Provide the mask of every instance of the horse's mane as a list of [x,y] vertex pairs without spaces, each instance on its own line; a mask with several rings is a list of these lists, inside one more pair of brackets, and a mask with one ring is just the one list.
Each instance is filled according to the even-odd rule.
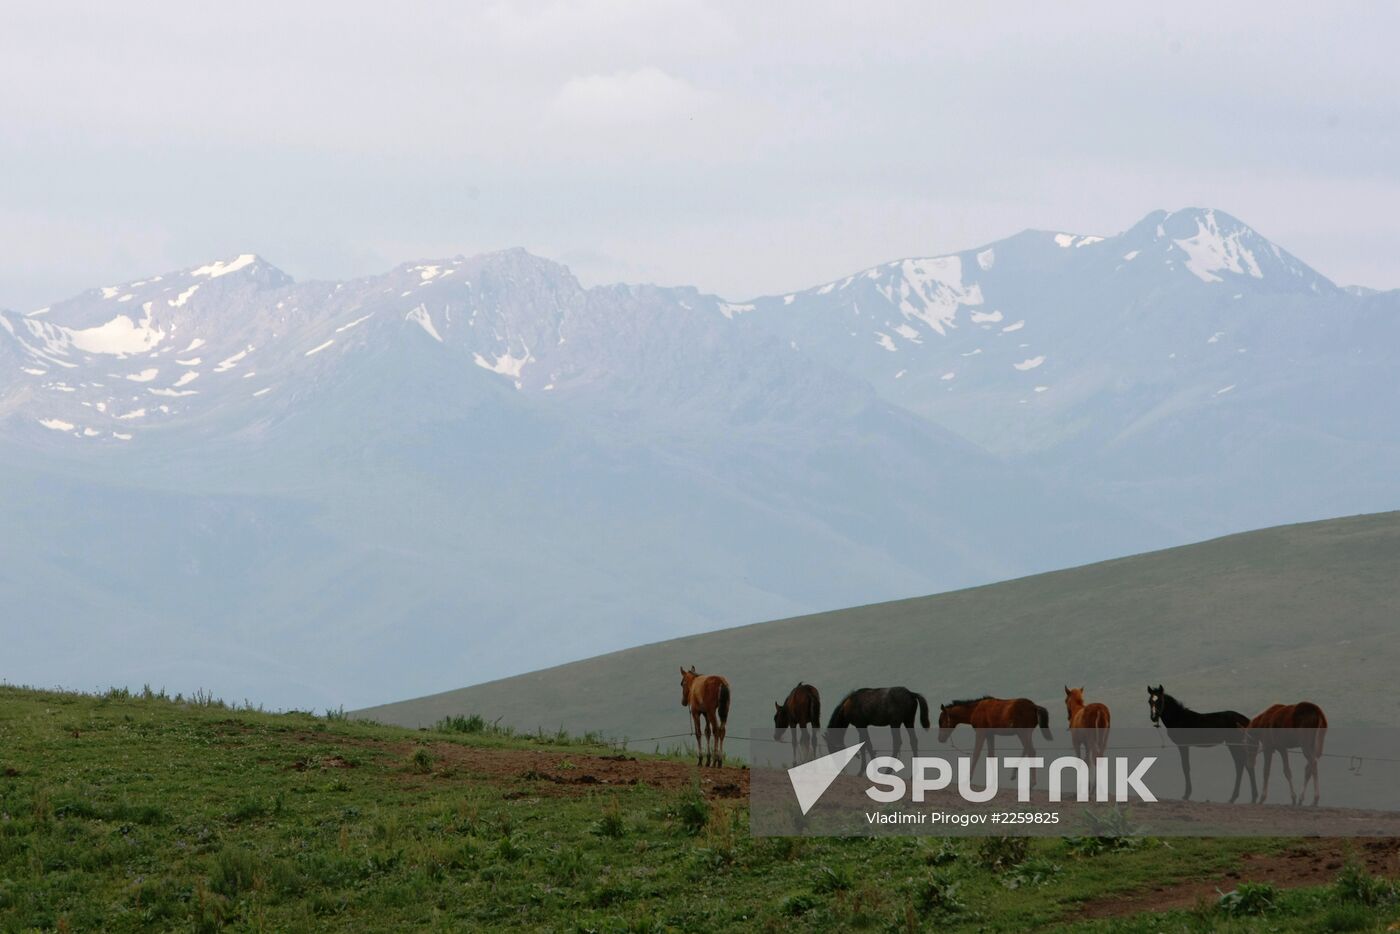
[[1198,712],[1188,707],[1172,695],[1164,691],[1162,691],[1162,699],[1165,706],[1170,706],[1185,713],[1193,714],[1197,714]]
[[971,705],[981,702],[981,701],[991,699],[991,695],[983,695],[979,697],[966,699],[954,700],[943,706],[952,707]]

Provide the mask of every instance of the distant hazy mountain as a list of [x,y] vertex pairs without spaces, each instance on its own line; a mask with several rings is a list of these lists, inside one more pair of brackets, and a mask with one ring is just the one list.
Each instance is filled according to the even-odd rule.
[[800,293],[730,303],[688,288],[582,287],[563,266],[516,251],[403,265],[384,275],[340,283],[298,283],[252,254],[90,292],[30,313],[0,312],[0,475],[11,494],[0,508],[0,582],[11,599],[3,678],[83,686],[143,681],[286,704],[359,703],[439,689],[687,632],[983,582],[1266,524],[1394,506],[1400,450],[1392,369],[1400,295],[1344,290],[1220,211],[1157,212],[1117,238],[1031,232],[955,256],[898,261]]

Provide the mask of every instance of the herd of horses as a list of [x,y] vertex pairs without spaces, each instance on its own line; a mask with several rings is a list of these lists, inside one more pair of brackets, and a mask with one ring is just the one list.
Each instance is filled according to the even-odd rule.
[[[1321,708],[1311,702],[1273,705],[1253,719],[1233,710],[1200,713],[1189,708],[1159,686],[1147,688],[1151,724],[1164,729],[1178,750],[1185,782],[1184,801],[1192,796],[1190,749],[1224,745],[1232,758],[1236,775],[1230,803],[1239,798],[1243,774],[1249,776],[1252,802],[1263,803],[1267,796],[1273,754],[1279,753],[1292,804],[1301,804],[1311,780],[1314,806],[1320,801],[1318,762],[1323,753],[1327,719]],[[892,729],[892,754],[898,758],[902,747],[901,729],[907,731],[913,756],[919,754],[915,720],[925,731],[932,726],[926,697],[901,686],[856,689],[845,696],[831,713],[825,729],[825,743],[833,751],[844,746],[847,728],[855,727],[862,741],[861,766],[873,755],[868,727],[883,726]],[[1018,738],[1023,756],[1034,756],[1033,734],[1038,729],[1046,740],[1052,740],[1048,710],[1029,699],[983,696],[939,705],[938,742],[948,743],[958,725],[969,724],[974,734],[973,770],[983,754],[994,756],[997,736]],[[730,683],[721,675],[701,674],[681,667],[682,705],[690,709],[696,742],[698,766],[721,766],[730,699]],[[821,723],[821,698],[816,686],[799,681],[782,703],[775,702],[774,740],[780,742],[788,733],[795,758],[815,756]],[[1074,754],[1088,762],[1092,772],[1098,759],[1106,755],[1111,719],[1109,708],[1101,703],[1085,703],[1083,689],[1066,687],[1064,700]],[[1299,748],[1305,762],[1302,788],[1295,793],[1288,749]],[[1265,756],[1262,790],[1256,784],[1255,769],[1260,752]]]

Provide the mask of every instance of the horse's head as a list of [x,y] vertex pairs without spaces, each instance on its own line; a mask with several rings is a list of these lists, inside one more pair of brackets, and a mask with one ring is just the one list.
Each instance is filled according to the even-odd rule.
[[1076,710],[1083,706],[1083,687],[1072,689],[1065,685],[1065,701],[1068,715],[1072,718]]
[[1149,715],[1154,726],[1161,726],[1160,720],[1164,707],[1166,695],[1163,686],[1160,685],[1154,688],[1149,685],[1147,689],[1149,701]]
[[938,736],[939,742],[947,742],[954,728],[962,721],[955,716],[949,705],[940,705],[938,724],[939,729]]
[[689,706],[691,686],[698,675],[697,674],[693,665],[688,671],[683,667],[680,668],[681,678],[681,688],[682,692],[681,701],[682,706]]
[[788,714],[786,709],[783,704],[775,702],[775,707],[774,722],[775,732],[774,736],[775,740],[781,740],[784,732],[790,725]]

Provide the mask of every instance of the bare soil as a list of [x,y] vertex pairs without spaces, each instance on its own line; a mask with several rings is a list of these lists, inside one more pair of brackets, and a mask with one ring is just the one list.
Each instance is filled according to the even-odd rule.
[[1400,838],[1355,838],[1306,841],[1282,851],[1244,855],[1237,867],[1193,880],[1155,887],[1149,890],[1086,901],[1078,913],[1084,918],[1106,918],[1192,908],[1201,900],[1213,901],[1243,882],[1269,882],[1280,888],[1324,885],[1333,882],[1348,859],[1363,863],[1373,875],[1400,876]]

